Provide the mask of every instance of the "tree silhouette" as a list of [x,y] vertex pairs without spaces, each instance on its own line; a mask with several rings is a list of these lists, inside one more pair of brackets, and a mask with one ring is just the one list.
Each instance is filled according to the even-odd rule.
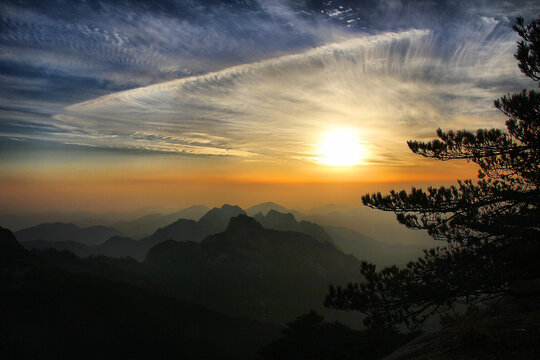
[[[403,269],[393,266],[377,271],[375,265],[363,261],[361,271],[365,278],[365,283],[348,285],[344,288],[331,286],[324,304],[331,308],[360,311],[367,314],[366,325],[374,327],[403,323],[412,328],[419,326],[433,313],[450,309],[455,303],[476,303],[504,296],[511,284],[517,281],[540,277],[540,92],[533,90],[524,90],[520,93],[504,96],[495,101],[495,106],[507,116],[507,132],[497,129],[480,129],[474,132],[464,130],[444,132],[437,129],[438,139],[428,142],[409,141],[408,146],[414,153],[429,158],[441,160],[467,159],[480,167],[477,183],[471,180],[459,181],[456,186],[422,189],[414,188],[410,191],[391,191],[389,195],[367,194],[362,199],[366,206],[396,213],[398,221],[412,229],[425,229],[434,239],[445,241],[445,246],[425,251],[424,256],[407,264]],[[540,18],[526,25],[520,16],[513,28],[521,37],[515,57],[522,72],[535,81],[540,81]]]
[[312,310],[308,313],[301,315],[291,322],[287,323],[285,328],[280,331],[282,336],[263,348],[260,355],[260,359],[269,360],[307,359],[316,360],[353,359],[357,360],[361,359],[370,360],[379,359],[418,336],[420,332],[414,332],[407,334],[401,334],[393,329],[369,329],[361,331],[354,330],[338,322],[329,323],[323,321],[324,317]]

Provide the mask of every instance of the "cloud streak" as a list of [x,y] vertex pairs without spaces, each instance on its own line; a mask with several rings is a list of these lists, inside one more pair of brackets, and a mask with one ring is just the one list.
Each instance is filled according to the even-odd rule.
[[[406,139],[421,137],[439,127],[451,128],[460,127],[466,122],[469,129],[487,125],[486,115],[494,116],[492,100],[513,89],[528,85],[518,71],[512,56],[515,44],[515,37],[510,31],[500,32],[501,23],[495,19],[479,18],[472,28],[462,30],[469,36],[465,42],[455,41],[453,47],[441,51],[440,38],[430,30],[413,30],[360,37],[319,47],[300,53],[232,67],[224,70],[116,93],[70,106],[55,116],[56,126],[66,132],[57,136],[59,141],[75,141],[82,144],[115,148],[137,149],[206,155],[228,155],[261,160],[284,159],[314,160],[318,139],[327,131],[337,128],[346,128],[357,133],[370,153],[369,163],[404,163],[399,155],[387,156],[402,148]],[[491,120],[491,126],[499,125]]]
[[371,153],[371,163],[404,163],[394,153],[402,153],[405,139],[428,136],[436,127],[455,127],[500,126],[500,117],[486,118],[494,114],[491,103],[494,98],[529,85],[518,73],[512,56],[515,38],[510,29],[508,17],[540,11],[537,2],[526,0],[471,3],[467,1],[364,0],[322,1],[251,0],[227,1],[162,1],[150,4],[139,0],[87,2],[44,1],[32,0],[21,2],[7,0],[0,5],[0,140],[10,137],[52,141],[96,147],[204,155],[230,155],[252,160],[299,159],[311,161],[322,133],[336,126],[355,130]]

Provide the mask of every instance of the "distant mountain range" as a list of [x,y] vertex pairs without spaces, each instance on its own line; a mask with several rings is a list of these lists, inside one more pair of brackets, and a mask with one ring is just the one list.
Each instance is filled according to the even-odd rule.
[[289,213],[293,214],[296,219],[302,219],[306,216],[299,211],[292,209],[288,209],[278,204],[271,202],[266,202],[251,207],[246,209],[246,214],[252,217],[259,213],[265,216],[272,210],[281,213],[285,214]]
[[245,213],[240,207],[226,204],[218,208],[214,208],[209,211],[197,221],[186,219],[180,219],[173,223],[157,230],[152,235],[141,240],[141,242],[149,245],[149,247],[165,240],[191,241],[200,242],[209,235],[224,231],[227,227],[231,218]]
[[206,206],[200,205],[195,205],[178,211],[172,212],[168,212],[164,209],[159,207],[146,207],[125,213],[111,212],[98,214],[86,211],[82,211],[63,213],[58,212],[42,213],[32,213],[21,215],[0,214],[0,226],[6,227],[15,231],[45,223],[54,223],[58,222],[75,224],[80,227],[89,227],[98,225],[109,226],[114,228],[127,236],[135,238],[141,238],[150,235],[157,229],[165,226],[175,221],[180,218],[198,220],[209,210]]
[[267,229],[254,219],[246,216],[244,211],[237,206],[225,205],[211,210],[198,221],[181,219],[164,228],[159,229],[150,237],[140,240],[115,236],[98,245],[89,246],[72,241],[31,241],[22,243],[28,248],[68,250],[80,256],[99,255],[114,257],[130,256],[144,262],[136,268],[139,275],[166,288],[177,297],[202,304],[218,311],[268,321],[275,319],[287,321],[304,311],[316,308],[324,312],[321,304],[329,284],[359,280],[359,261],[352,256],[344,254],[333,245],[333,239],[322,227],[305,221],[297,222],[292,214],[282,214],[271,209],[266,216],[257,215],[265,224]]
[[[98,227],[80,228],[72,224],[43,224],[17,232],[25,247],[40,249],[53,248],[61,250],[66,249],[81,257],[93,255],[104,255],[114,257],[122,257],[129,256],[142,261],[150,248],[166,240],[187,241],[200,242],[210,235],[224,232],[231,218],[246,213],[239,206],[224,205],[219,208],[214,208],[206,212],[198,221],[190,219],[178,219],[158,229],[151,235],[139,240],[119,235],[118,230],[108,227]],[[255,213],[254,217],[264,228],[285,231],[294,231],[308,235],[321,242],[331,243],[338,249],[359,259],[364,259],[380,265],[403,264],[422,255],[422,246],[385,243],[367,236],[363,233],[340,226],[323,226],[306,220],[298,221],[292,213],[281,213],[273,208],[284,208],[274,203],[265,203],[254,207],[249,210],[268,210],[265,215],[261,212]],[[176,214],[196,215],[206,208],[202,206],[195,206],[181,211]],[[329,215],[318,215],[321,221],[332,219],[336,205],[327,207]],[[368,225],[364,219],[365,230],[370,230]]]
[[[199,220],[178,219],[158,229],[151,235],[139,240],[119,235],[119,230],[107,227],[95,227],[81,228],[72,224],[43,224],[16,232],[25,241],[21,243],[40,258],[41,264],[72,273],[125,283],[158,296],[165,296],[202,305],[210,309],[232,316],[240,316],[267,322],[284,323],[313,308],[330,319],[344,321],[350,325],[362,322],[358,314],[343,314],[323,308],[322,302],[330,284],[343,284],[360,281],[360,259],[366,259],[379,265],[402,264],[422,253],[419,247],[383,243],[347,228],[324,226],[304,220],[298,221],[293,213],[282,213],[276,210],[277,204],[262,204],[253,210],[268,210],[265,214],[258,212],[252,217],[247,216],[244,210],[234,205],[225,205],[209,210]],[[66,252],[58,252],[50,248],[69,251],[81,257],[93,256],[82,260]]]
[[[246,215],[253,216],[260,212],[264,217],[271,209],[284,214],[292,213],[297,221],[305,220],[323,226],[345,227],[358,232],[376,240],[391,243],[400,243],[414,245],[433,246],[433,241],[425,231],[419,231],[408,229],[396,221],[395,214],[376,210],[365,207],[346,206],[337,204],[330,204],[306,210],[291,209],[272,202],[265,202],[245,209]],[[81,211],[68,213],[50,213],[19,215],[0,215],[0,225],[16,231],[43,223],[61,222],[66,223],[72,223],[80,227],[87,227],[99,225],[113,227],[124,236],[139,240],[151,236],[158,228],[163,228],[180,219],[184,219],[198,221],[209,209],[202,205],[197,205],[174,212],[167,212],[163,209],[158,207],[149,207],[126,213],[111,212],[102,214]]]
[[365,207],[361,207],[353,208],[349,206],[328,205],[326,206],[313,209],[302,219],[316,223],[322,226],[330,226],[348,228],[378,241],[389,243],[399,243],[411,245],[428,246],[434,246],[433,240],[427,233],[427,231],[422,231],[409,229],[397,221],[395,213],[381,211]]
[[324,226],[323,227],[332,238],[336,247],[346,254],[354,255],[357,259],[372,262],[380,267],[394,265],[404,265],[408,262],[422,256],[424,247],[416,245],[392,244],[378,241],[355,231],[341,227]]
[[309,235],[321,242],[325,242],[334,243],[332,238],[325,230],[325,229],[318,225],[304,220],[300,222],[296,222],[295,216],[291,213],[282,213],[272,209],[267,212],[266,216],[259,212],[252,216],[265,228],[286,231],[294,231]]
[[46,249],[67,250],[80,257],[103,255],[111,257],[131,257],[136,259],[142,261],[148,250],[148,246],[136,240],[127,237],[113,236],[101,244],[92,246],[87,245],[74,241],[59,241],[53,242],[40,240],[28,241],[21,244],[27,249],[35,249],[42,250]]
[[54,242],[60,241],[64,242],[69,241],[74,241],[81,244],[90,246],[100,244],[112,237],[122,235],[119,231],[110,227],[104,226],[94,226],[85,228],[81,228],[71,223],[45,223],[33,227],[17,231],[15,234],[21,242],[37,241]]
[[[44,224],[17,232],[17,237],[21,233],[24,240],[23,245],[29,249],[39,249],[54,248],[60,250],[68,250],[79,256],[85,257],[91,255],[104,255],[114,257],[121,257],[130,256],[142,261],[150,248],[157,244],[166,240],[191,241],[199,242],[209,235],[221,232],[225,230],[231,218],[240,214],[246,214],[239,206],[223,205],[222,207],[209,210],[200,220],[180,219],[162,228],[157,229],[152,235],[140,240],[118,236],[118,231],[114,230],[113,237],[100,237],[98,242],[91,244],[72,240],[85,238],[82,234],[87,229],[91,228],[81,229],[72,224],[59,224],[55,227],[49,226],[52,224]],[[40,229],[46,229],[46,236],[40,236]],[[58,236],[54,237],[55,231]]]
[[346,254],[350,254],[361,260],[366,260],[374,263],[380,266],[386,266],[396,264],[402,265],[422,255],[424,247],[415,245],[392,244],[379,241],[357,232],[343,227],[323,226],[304,220],[297,222],[293,214],[284,214],[272,209],[265,216],[260,213],[255,214],[254,217],[264,228],[287,231],[294,231],[309,235],[321,242],[327,242],[331,243]]
[[168,225],[179,219],[198,220],[210,210],[205,206],[199,205],[195,205],[170,214],[162,214],[156,213],[145,215],[136,219],[128,221],[120,221],[111,224],[111,227],[117,229],[128,237],[137,238],[142,238],[151,235],[158,229]]
[[266,215],[269,211],[273,210],[282,213],[287,213],[288,209],[280,205],[273,202],[266,202],[264,203],[258,204],[254,206],[250,207],[245,210],[246,214],[250,216],[253,216],[258,213],[263,213],[261,214]]
[[295,314],[312,309],[323,311],[322,302],[329,284],[336,283],[342,284],[352,281],[359,281],[360,262],[351,255],[345,255],[328,242],[321,242],[308,235],[297,232],[266,229],[253,218],[242,214],[232,218],[225,231],[208,237],[201,242],[168,240],[153,247],[146,256],[144,263],[152,269],[150,273],[157,276],[154,280],[174,292],[178,296],[233,315],[244,316],[260,320],[284,322],[294,318]]

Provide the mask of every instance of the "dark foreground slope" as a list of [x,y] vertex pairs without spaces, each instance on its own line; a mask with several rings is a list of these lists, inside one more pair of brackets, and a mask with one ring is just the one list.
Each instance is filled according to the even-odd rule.
[[539,359],[540,351],[540,310],[537,306],[540,302],[540,279],[521,283],[522,290],[520,294],[512,293],[501,301],[482,308],[472,307],[464,313],[443,317],[443,329],[437,332],[427,333],[414,340],[408,344],[399,348],[389,355],[383,360],[422,360],[426,359],[445,360],[533,360]]
[[[34,251],[30,253],[22,248],[8,230],[0,228],[0,332],[0,357],[5,359],[16,358],[85,358],[89,359],[104,358],[172,358],[195,359],[222,358],[254,358],[260,346],[271,340],[275,333],[273,328],[254,321],[231,318],[194,304],[164,296],[156,295],[124,282],[108,280],[97,276],[68,271],[51,265],[55,261],[47,261],[47,252]],[[84,268],[84,264],[77,264],[76,257],[72,266]]]
[[155,246],[148,252],[145,262],[155,276],[155,280],[167,288],[174,289],[177,295],[219,311],[266,321],[281,323],[292,319],[299,314],[315,308],[323,312],[322,302],[330,283],[345,283],[358,280],[360,264],[353,256],[343,254],[331,244],[326,242],[322,243],[305,234],[289,231],[280,231],[265,229],[255,220],[244,215],[232,218],[226,231],[206,238],[201,243],[189,242],[165,241]]
[[300,359],[319,360],[373,360],[380,359],[402,345],[406,344],[420,334],[419,331],[406,334],[402,334],[392,328],[366,329],[361,331],[352,329],[338,322],[324,322],[324,317],[311,310],[310,312],[297,317],[294,321],[287,323],[285,328],[280,330],[281,336],[264,348],[261,354],[261,360],[296,360]]

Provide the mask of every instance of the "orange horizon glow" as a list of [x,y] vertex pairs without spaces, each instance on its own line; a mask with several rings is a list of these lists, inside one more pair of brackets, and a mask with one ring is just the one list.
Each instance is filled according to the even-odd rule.
[[407,166],[385,166],[363,165],[340,168],[311,163],[296,162],[292,164],[283,163],[279,166],[269,164],[249,167],[235,166],[210,168],[185,166],[185,170],[166,170],[176,163],[174,159],[167,159],[168,167],[161,163],[108,164],[96,166],[82,164],[78,167],[68,163],[48,168],[29,170],[18,166],[6,172],[0,180],[0,197],[2,201],[0,212],[6,214],[53,210],[123,211],[153,205],[175,208],[197,204],[216,206],[227,203],[249,206],[262,202],[271,201],[301,208],[317,206],[333,203],[361,206],[361,196],[368,192],[384,192],[393,189],[408,189],[413,186],[420,187],[441,184],[453,184],[458,179],[476,179],[477,166],[466,161],[442,162],[419,158],[413,155],[418,163]]

